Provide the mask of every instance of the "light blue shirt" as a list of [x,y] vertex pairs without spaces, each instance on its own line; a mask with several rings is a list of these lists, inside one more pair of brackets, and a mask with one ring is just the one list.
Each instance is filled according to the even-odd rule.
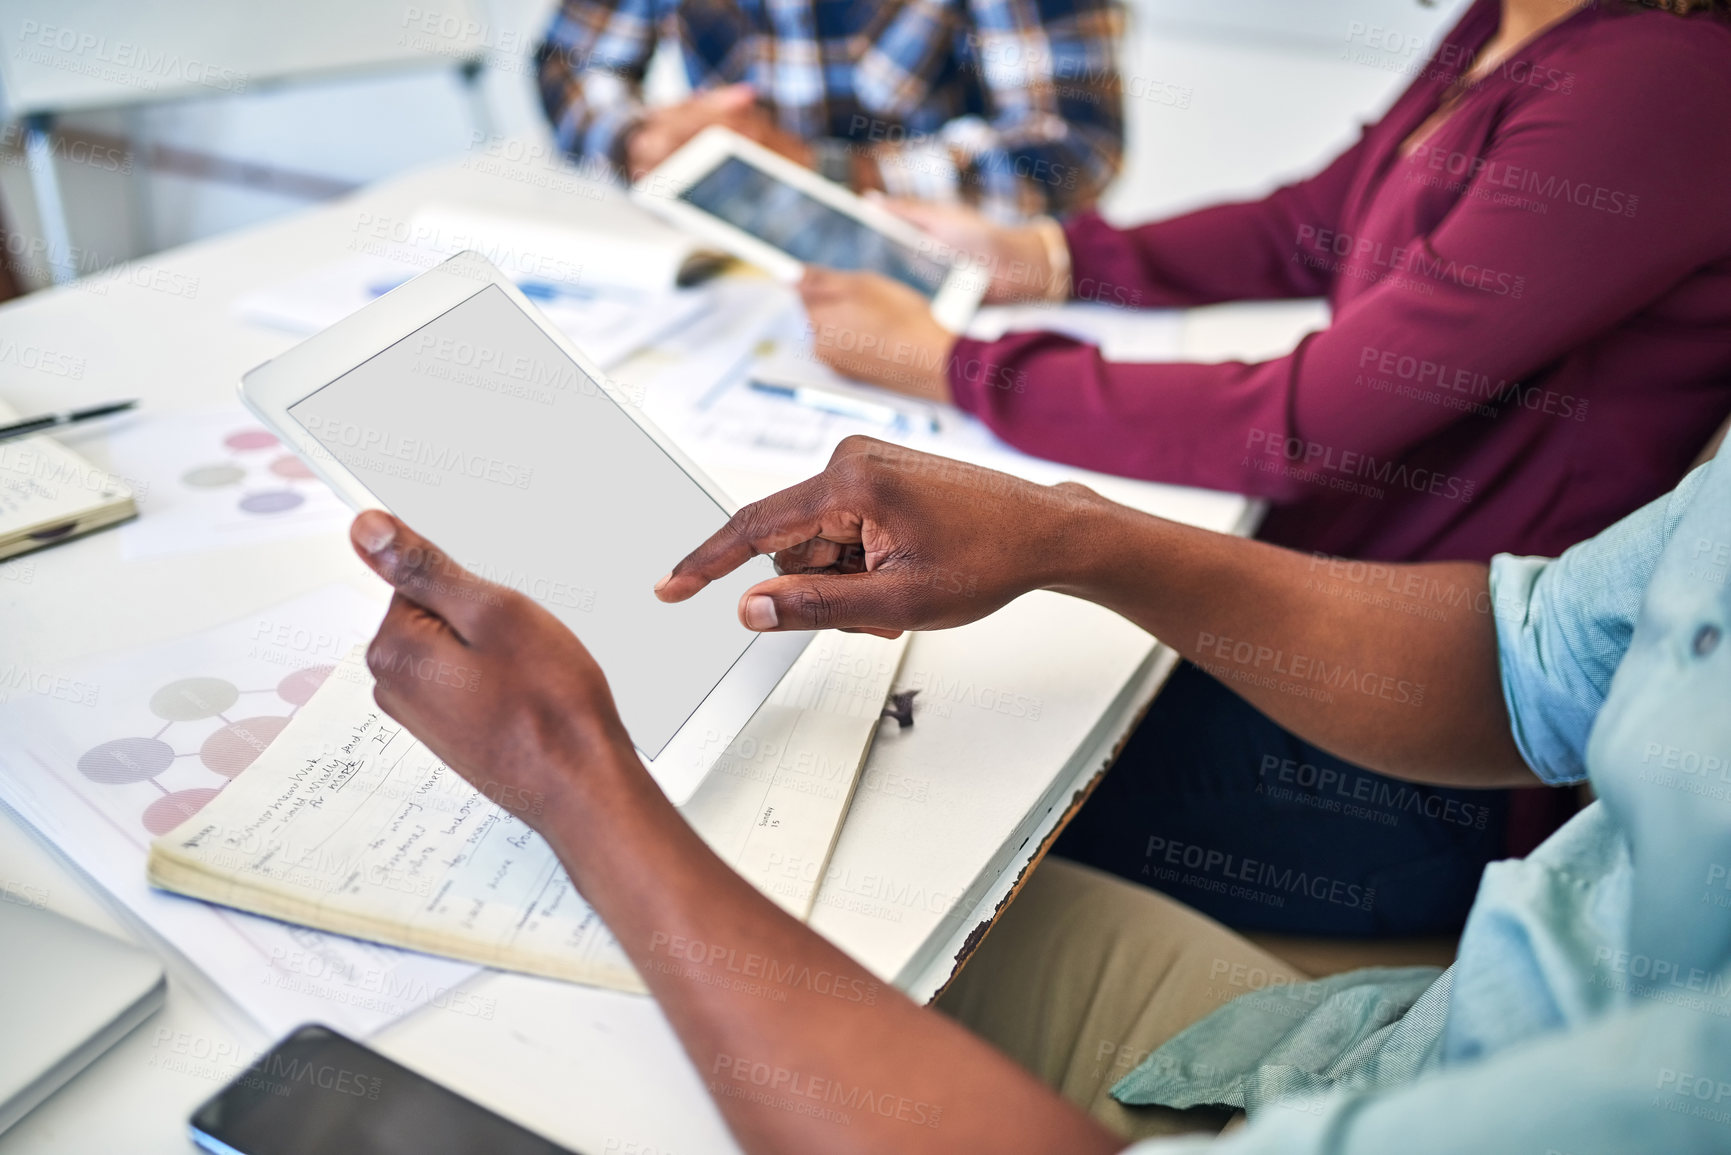
[[1247,1108],[1250,1126],[1223,1140],[1158,1140],[1135,1147],[1137,1155],[1500,1153],[1575,1155],[1731,1152],[1731,595],[1731,453],[1692,473],[1677,490],[1553,561],[1499,555],[1490,571],[1504,695],[1518,747],[1538,776],[1558,786],[1590,778],[1599,799],[1527,857],[1487,867],[1453,967],[1363,971],[1237,999],[1176,1037],[1112,1090],[1127,1103],[1229,1103]]

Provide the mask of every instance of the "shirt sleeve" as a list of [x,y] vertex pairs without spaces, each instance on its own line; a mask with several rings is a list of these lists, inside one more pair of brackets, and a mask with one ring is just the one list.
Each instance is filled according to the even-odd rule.
[[[969,0],[965,66],[979,70],[989,105],[984,114],[958,117],[930,137],[880,145],[872,153],[891,195],[966,200],[998,219],[1019,219],[1042,212],[1061,212],[1092,203],[1120,169],[1123,144],[1122,84],[1114,48],[1123,19],[1113,0]],[[857,66],[867,80],[902,72],[890,59],[913,30],[893,27]],[[1170,99],[1189,101],[1185,91],[1161,89]],[[922,5],[908,5],[902,22],[917,17]]]
[[1334,279],[1326,264],[1294,260],[1294,239],[1301,231],[1337,233],[1346,198],[1368,148],[1363,133],[1358,141],[1317,174],[1283,187],[1258,201],[1218,205],[1138,227],[1116,228],[1095,212],[1078,214],[1065,227],[1077,297],[1136,307],[1189,307],[1238,300],[1325,296]]
[[1705,466],[1692,471],[1672,493],[1655,501],[1553,560],[1499,555],[1491,563],[1490,590],[1497,635],[1502,688],[1518,748],[1528,765],[1548,784],[1574,783],[1586,779],[1585,752],[1591,726],[1606,698],[1611,679],[1628,648],[1644,595],[1660,556],[1704,477]]
[[[1613,55],[1574,94],[1523,93],[1486,151],[1477,175],[1437,226],[1397,250],[1361,253],[1361,242],[1333,235],[1338,174],[1249,214],[1241,226],[1225,227],[1231,210],[1193,243],[1170,231],[1112,263],[1077,261],[1075,294],[1108,304],[1197,303],[1249,288],[1291,293],[1305,290],[1307,273],[1276,272],[1271,265],[1320,263],[1376,282],[1337,310],[1332,324],[1283,358],[1254,364],[1109,364],[1094,347],[1052,333],[1017,333],[994,342],[960,341],[948,371],[954,397],[1008,442],[1037,456],[1142,479],[1223,489],[1285,503],[1376,474],[1469,415],[1427,399],[1369,390],[1363,378],[1399,361],[1493,382],[1523,382],[1644,309],[1731,244],[1731,216],[1698,212],[1699,188],[1731,186],[1731,153],[1718,126],[1731,118],[1731,75],[1705,74],[1642,43]],[[1632,217],[1564,201],[1537,215],[1498,193],[1508,173],[1566,174],[1573,188],[1638,188],[1639,211]],[[1247,269],[1213,276],[1201,271],[1207,259]],[[1454,479],[1450,498],[1470,497],[1473,479]],[[1713,116],[1676,117],[1672,109],[1712,106]]]
[[535,57],[541,100],[559,147],[577,159],[598,160],[624,170],[626,135],[644,116],[641,85],[656,44],[656,0],[563,0]]
[[1403,1088],[1282,1101],[1261,1110],[1245,1129],[1220,1139],[1151,1140],[1128,1148],[1129,1155],[1451,1155],[1461,1152],[1713,1152],[1725,1150],[1724,1069],[1731,1056],[1731,1022],[1714,1015],[1671,1006],[1649,1006],[1633,1012],[1615,1013],[1586,1027],[1421,1077]]

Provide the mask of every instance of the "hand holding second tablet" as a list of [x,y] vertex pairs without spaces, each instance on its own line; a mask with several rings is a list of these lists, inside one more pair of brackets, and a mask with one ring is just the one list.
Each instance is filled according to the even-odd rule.
[[378,704],[485,795],[549,838],[560,806],[584,798],[584,783],[644,788],[659,794],[634,752],[601,669],[569,628],[523,593],[476,577],[390,514],[368,510],[351,525],[351,541],[364,562],[396,590],[367,655]]
[[759,553],[773,554],[782,576],[752,586],[740,600],[740,621],[755,631],[849,628],[892,637],[904,631],[958,626],[979,619],[1032,589],[1064,586],[1095,525],[1109,525],[1111,503],[1074,482],[1045,487],[1006,474],[863,437],[841,441],[823,474],[741,509],[726,526],[678,564],[656,588],[662,601],[681,602]]
[[963,261],[986,272],[990,277],[983,304],[1004,304],[1022,301],[1063,300],[1068,296],[1067,247],[1062,253],[1064,269],[1054,268],[1054,246],[1065,244],[1061,228],[1053,238],[1054,221],[1022,225],[1002,225],[966,205],[883,198],[879,203],[953,251],[945,256]]
[[819,359],[843,375],[925,401],[949,402],[949,360],[957,337],[935,319],[926,300],[910,287],[878,274],[807,267],[799,288],[813,332],[813,350]]

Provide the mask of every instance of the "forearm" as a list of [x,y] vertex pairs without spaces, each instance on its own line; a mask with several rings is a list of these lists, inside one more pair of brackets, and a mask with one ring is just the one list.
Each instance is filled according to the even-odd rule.
[[1110,608],[1154,634],[1294,733],[1343,757],[1395,776],[1436,784],[1477,787],[1532,785],[1537,781],[1515,748],[1501,688],[1486,566],[1470,563],[1395,565],[1338,562],[1167,522],[1102,501],[1087,501],[1069,521],[1066,571],[1051,586]]
[[1101,293],[1137,293],[1141,307],[1184,307],[1236,300],[1315,296],[1327,293],[1332,275],[1295,258],[1300,238],[1333,229],[1366,151],[1362,140],[1313,177],[1284,187],[1257,201],[1220,204],[1140,226],[1116,228],[1095,214],[1082,215],[1066,225],[1080,295],[1084,279],[1101,284]]
[[614,765],[571,775],[577,785],[542,826],[577,886],[606,921],[674,1027],[685,1049],[743,1147],[754,1153],[1020,1151],[1112,1152],[1124,1145],[1021,1069],[935,1012],[917,1006],[779,908],[719,860],[672,808],[626,750]]

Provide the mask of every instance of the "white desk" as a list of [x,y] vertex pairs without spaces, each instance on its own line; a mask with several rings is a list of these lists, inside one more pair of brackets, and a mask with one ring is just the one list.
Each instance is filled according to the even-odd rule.
[[[1171,654],[1123,620],[1083,602],[1043,593],[1025,598],[981,624],[915,639],[901,681],[927,686],[918,725],[880,738],[836,852],[836,878],[823,891],[814,925],[884,978],[925,999],[947,979],[964,944],[991,916],[1077,795],[1101,769],[1172,664]],[[83,378],[71,383],[0,362],[0,394],[25,411],[135,394],[159,412],[228,402],[241,372],[292,344],[291,337],[234,321],[229,305],[240,292],[340,259],[355,241],[357,220],[407,216],[428,199],[625,221],[634,210],[614,194],[600,200],[551,193],[524,180],[453,165],[408,176],[285,221],[154,257],[100,295],[74,286],[0,308],[0,337],[83,356]],[[498,1007],[489,1021],[428,1008],[392,1025],[372,1040],[380,1049],[581,1152],[692,1153],[735,1149],[652,1001],[521,976],[488,972],[475,980]],[[308,541],[123,563],[113,533],[38,553],[30,582],[0,582],[0,632],[7,660],[50,671],[97,652],[164,641],[218,624],[331,582],[371,583],[343,540]],[[0,1153],[188,1152],[183,1120],[218,1084],[201,1055],[250,1056],[269,1041],[190,967],[172,963],[168,1006],[0,1140]],[[42,897],[50,907],[129,938],[140,933],[9,815],[0,815],[0,889]],[[1186,352],[1198,357],[1261,356],[1284,348],[1320,315],[1314,305],[1210,311],[1189,322]],[[1202,525],[1243,532],[1254,511],[1241,497],[1113,481],[1112,496]],[[784,479],[734,473],[719,478],[746,499]],[[1007,716],[992,708],[1005,693],[1040,703],[1038,718]],[[105,458],[99,433],[69,439],[96,460]],[[921,784],[917,790],[871,789],[872,782]]]

